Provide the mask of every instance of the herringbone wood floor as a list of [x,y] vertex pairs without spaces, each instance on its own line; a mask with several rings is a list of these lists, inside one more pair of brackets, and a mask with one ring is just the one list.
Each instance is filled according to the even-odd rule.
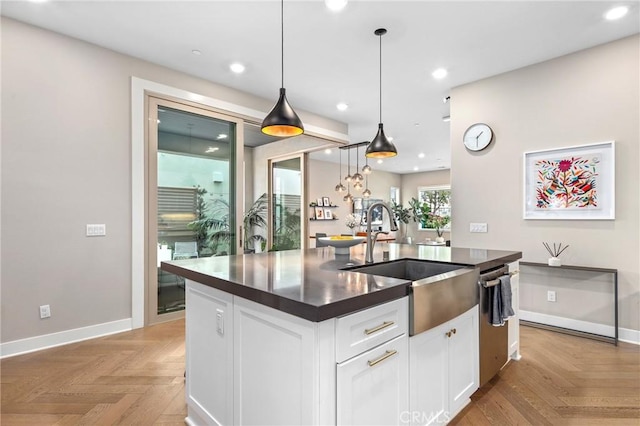
[[1,425],[101,425],[124,424],[132,425],[169,424],[183,425],[186,412],[184,393],[184,320],[179,320],[102,338],[86,341],[1,360]]
[[[0,363],[2,404],[0,422],[4,426],[20,424],[36,425],[169,424],[183,425],[186,412],[184,397],[184,321],[175,321],[143,329],[6,359]],[[640,425],[640,347],[622,343],[618,347],[605,343],[528,327],[521,327],[522,361],[510,363],[488,384],[475,393],[469,406],[451,422],[456,425]]]

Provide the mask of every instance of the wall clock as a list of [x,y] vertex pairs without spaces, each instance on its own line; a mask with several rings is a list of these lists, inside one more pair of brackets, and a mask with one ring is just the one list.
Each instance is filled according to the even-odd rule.
[[487,124],[481,123],[477,123],[470,126],[465,132],[463,138],[463,142],[466,148],[471,151],[480,151],[484,149],[492,142],[494,135],[493,130]]

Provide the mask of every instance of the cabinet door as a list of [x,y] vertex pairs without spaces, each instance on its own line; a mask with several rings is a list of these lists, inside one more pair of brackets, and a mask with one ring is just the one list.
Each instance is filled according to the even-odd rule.
[[509,264],[509,271],[516,274],[511,277],[512,297],[512,307],[516,315],[508,320],[508,356],[516,360],[520,360],[519,341],[519,272],[519,262],[515,262]]
[[234,424],[249,425],[304,425],[313,424],[318,417],[318,403],[317,391],[319,387],[317,374],[316,339],[316,324],[244,299],[236,297],[234,308]]
[[408,338],[405,334],[337,365],[337,425],[391,425],[406,424],[402,416],[407,414],[409,406],[408,401]]
[[232,296],[228,294],[204,285],[186,280],[186,328],[188,332],[186,336],[186,395],[188,407],[188,416],[193,424],[233,424],[233,369],[228,367],[233,366],[233,323]]
[[478,389],[479,377],[479,360],[478,339],[479,335],[478,320],[478,305],[449,322],[451,335],[448,339],[449,365],[449,414],[454,417],[466,404],[470,396]]
[[449,322],[432,329],[411,337],[410,342],[410,407],[408,417],[401,419],[405,424],[419,425],[444,424],[450,419],[447,417],[448,397],[448,339],[445,333],[449,330]]

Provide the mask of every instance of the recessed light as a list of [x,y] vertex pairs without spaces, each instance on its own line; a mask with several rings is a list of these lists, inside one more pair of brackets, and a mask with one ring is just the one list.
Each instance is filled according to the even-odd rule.
[[243,64],[239,63],[235,62],[237,63],[233,63],[229,66],[231,71],[237,74],[243,73],[245,71],[245,67]]
[[328,148],[324,150],[325,154],[330,155],[332,152],[332,150]]
[[437,79],[441,79],[447,76],[448,73],[446,69],[444,68],[438,68],[432,72],[432,76]]
[[208,147],[208,149],[204,152],[208,153],[212,153],[215,152],[219,150],[219,147]]
[[345,8],[348,2],[347,0],[325,0],[325,4],[328,9],[334,12],[338,12]]
[[613,8],[606,12],[605,17],[608,20],[616,20],[621,18],[627,14],[628,12],[628,7],[624,6],[619,6]]
[[418,154],[418,158],[424,158],[425,156],[425,154],[421,152],[421,153]]
[[417,122],[413,124],[415,125],[413,126],[419,127],[420,125],[421,124]]
[[341,102],[336,105],[336,108],[341,111],[344,111],[348,109],[348,104]]
[[196,49],[193,49],[192,51],[192,55],[193,54],[197,56],[201,55],[201,51]]
[[382,159],[378,159],[377,162],[377,164],[382,164],[383,162],[383,160]]
[[226,139],[228,138],[228,135],[226,134],[220,133],[222,134],[218,134],[217,138],[216,138],[217,140]]
[[419,169],[416,165],[413,169],[414,171],[418,171]]
[[444,116],[443,115],[442,120],[445,122],[450,122],[450,116]]

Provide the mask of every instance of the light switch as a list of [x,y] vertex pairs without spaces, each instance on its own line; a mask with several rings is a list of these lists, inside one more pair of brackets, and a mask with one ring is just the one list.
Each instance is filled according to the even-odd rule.
[[104,224],[87,224],[86,227],[86,236],[105,236],[106,234],[106,225]]
[[487,223],[470,223],[470,232],[473,233],[487,233],[488,231],[488,227]]

